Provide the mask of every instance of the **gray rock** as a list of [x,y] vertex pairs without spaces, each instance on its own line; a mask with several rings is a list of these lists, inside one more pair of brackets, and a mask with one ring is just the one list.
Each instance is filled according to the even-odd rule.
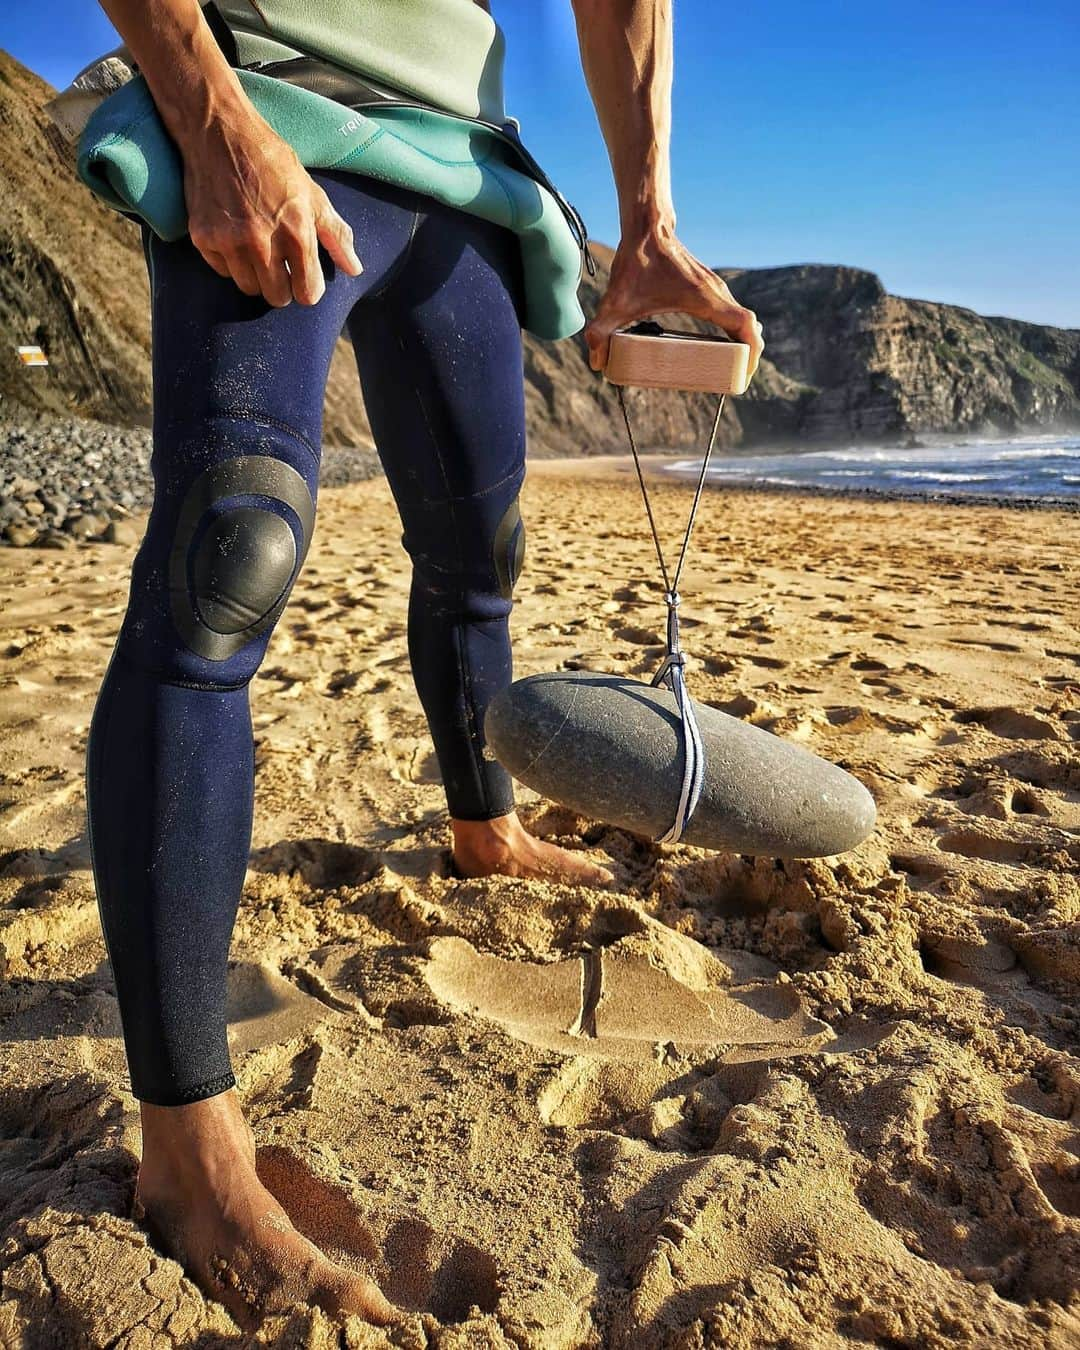
[[109,524],[105,531],[103,538],[107,542],[120,545],[133,545],[138,543],[140,539],[140,532],[130,521],[122,519],[113,519]]
[[3,533],[4,537],[9,544],[16,547],[25,547],[33,544],[37,538],[38,532],[33,526],[12,523],[5,527]]
[[[143,512],[150,507],[154,493],[151,470],[152,438],[149,428],[116,426],[74,417],[43,415],[39,417],[28,414],[25,424],[14,422],[0,426],[0,546],[12,544],[4,532],[6,526],[36,527],[35,541],[42,545],[58,529],[65,539],[104,538],[110,518]],[[328,447],[322,462],[320,480],[325,486],[360,481],[381,475],[381,463],[374,449]],[[89,527],[80,517],[95,518]],[[141,534],[142,521],[134,529]]]
[[[668,689],[601,672],[574,671],[535,675],[514,682],[490,703],[485,718],[485,737],[492,752],[515,778],[547,797],[587,816],[655,839],[672,825],[683,774],[682,733],[674,696]],[[873,828],[877,811],[872,796],[855,777],[801,747],[695,700],[694,707],[705,751],[705,777],[700,800],[680,841],[702,847],[760,855],[793,858],[837,855],[857,845]]]
[[71,534],[78,538],[88,539],[97,537],[103,534],[110,523],[106,517],[87,513],[72,517],[65,521],[64,528]]

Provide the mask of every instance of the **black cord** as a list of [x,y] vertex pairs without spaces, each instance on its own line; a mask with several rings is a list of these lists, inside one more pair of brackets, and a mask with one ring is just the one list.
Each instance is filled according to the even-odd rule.
[[672,825],[657,838],[657,842],[678,842],[697,806],[704,781],[704,749],[684,675],[685,659],[680,647],[678,617],[679,598],[677,587],[687,552],[692,529],[698,509],[709,462],[726,396],[721,394],[697,484],[673,580],[669,578],[625,402],[622,385],[617,385],[617,391],[659,563],[666,589],[664,598],[668,608],[666,636],[666,657],[651,683],[655,685],[665,681],[676,700],[682,731],[683,753],[683,776],[679,800]]
[[702,464],[673,581],[670,581],[647,491],[621,385],[615,385],[633,455],[635,465],[661,571],[667,594],[673,597],[677,595],[677,587],[687,552],[691,533],[698,509],[709,462],[725,401],[726,395],[721,394]]

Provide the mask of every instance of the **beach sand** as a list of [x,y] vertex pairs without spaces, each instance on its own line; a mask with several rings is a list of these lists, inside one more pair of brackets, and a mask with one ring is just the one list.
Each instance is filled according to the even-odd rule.
[[[708,491],[682,585],[682,627],[693,694],[845,765],[873,790],[880,824],[868,842],[842,858],[788,863],[655,844],[576,816],[520,788],[519,813],[532,830],[610,862],[618,881],[606,891],[502,879],[452,880],[444,798],[405,651],[408,563],[385,480],[324,491],[310,557],[251,691],[258,752],[255,839],[233,948],[231,1041],[265,1176],[297,1223],[334,1255],[376,1273],[388,1295],[414,1314],[391,1343],[419,1347],[1077,1346],[1080,1342],[1080,646],[1075,518],[1054,512]],[[131,547],[94,545],[68,551],[0,550],[0,959],[0,1344],[34,1346],[384,1346],[389,1336],[352,1320],[343,1339],[322,1313],[300,1308],[247,1339],[129,1219],[138,1137],[88,864],[82,772],[87,724],[125,602]],[[512,620],[517,676],[574,664],[649,678],[662,658],[663,597],[637,485],[625,462],[535,462],[522,495],[528,547]],[[680,539],[691,489],[654,478],[654,505],[670,558]]]

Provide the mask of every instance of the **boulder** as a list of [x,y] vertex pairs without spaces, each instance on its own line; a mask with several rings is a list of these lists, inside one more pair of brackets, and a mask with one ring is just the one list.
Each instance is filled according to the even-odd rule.
[[[684,775],[682,729],[674,695],[668,689],[593,670],[534,675],[514,682],[491,701],[485,716],[485,738],[496,758],[519,782],[581,814],[656,839],[672,825]],[[705,753],[705,774],[700,800],[679,841],[705,848],[776,857],[799,858],[836,855],[857,846],[873,829],[877,810],[871,794],[855,777],[804,748],[695,700],[694,707]]]

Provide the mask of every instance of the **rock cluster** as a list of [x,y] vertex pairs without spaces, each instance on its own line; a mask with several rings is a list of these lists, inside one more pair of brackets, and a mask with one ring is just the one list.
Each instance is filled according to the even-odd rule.
[[127,517],[149,505],[152,485],[149,476],[150,434],[148,430],[117,427],[75,418],[57,418],[6,426],[0,463],[0,536],[5,544],[17,546],[71,547],[77,540],[133,541],[134,528]]
[[[149,509],[154,491],[150,468],[152,438],[148,428],[126,428],[74,417],[30,417],[0,425],[0,545],[68,548],[83,540],[135,544],[142,531],[129,517]],[[325,487],[368,479],[381,471],[375,451],[348,446],[325,451],[320,480]]]

